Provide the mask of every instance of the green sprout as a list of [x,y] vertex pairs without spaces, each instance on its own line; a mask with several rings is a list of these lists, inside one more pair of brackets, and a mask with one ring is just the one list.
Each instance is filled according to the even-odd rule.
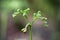
[[[30,40],[32,40],[32,25],[34,24],[35,20],[40,19],[42,21],[43,21],[45,27],[48,27],[47,20],[47,18],[42,16],[40,11],[37,12],[33,14],[33,18],[32,21],[27,23],[26,26],[20,31],[27,32],[28,28],[27,30],[28,26],[30,29],[29,28],[30,32]],[[13,12],[15,13],[11,15],[13,16],[11,17],[15,18],[18,14],[22,14],[22,16],[28,20],[28,15],[30,11],[30,8],[28,8],[24,10],[17,9],[17,12]]]
[[28,13],[30,12],[30,8],[28,8],[23,11],[23,16],[26,18],[28,18]]
[[41,17],[41,12],[39,11],[36,13],[34,13],[34,20],[35,20]]

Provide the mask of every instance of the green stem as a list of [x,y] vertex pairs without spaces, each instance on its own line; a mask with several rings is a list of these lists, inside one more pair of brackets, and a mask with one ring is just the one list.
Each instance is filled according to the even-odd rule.
[[30,40],[32,40],[32,26],[35,20],[32,20],[30,28]]
[[30,26],[30,40],[32,40],[32,26]]

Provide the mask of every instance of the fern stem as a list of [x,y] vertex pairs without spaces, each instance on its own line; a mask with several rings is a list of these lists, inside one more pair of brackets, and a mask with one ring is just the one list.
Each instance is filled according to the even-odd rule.
[[32,40],[32,25],[30,28],[30,40]]
[[30,40],[32,40],[32,26],[35,20],[32,20],[30,28]]

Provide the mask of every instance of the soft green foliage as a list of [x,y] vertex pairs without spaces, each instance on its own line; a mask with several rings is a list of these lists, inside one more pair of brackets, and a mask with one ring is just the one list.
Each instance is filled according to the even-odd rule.
[[[34,12],[32,21],[27,23],[25,27],[26,28],[24,28],[20,31],[26,32],[28,27],[30,28],[30,40],[32,40],[32,26],[35,21],[35,20],[39,19],[44,22],[44,26],[47,27],[48,27],[47,20],[47,18],[42,16],[40,11],[39,11],[35,13]],[[12,14],[13,18],[17,16],[18,14],[22,14],[23,17],[27,19],[28,19],[28,15],[30,11],[30,8],[28,8],[24,10],[17,9],[17,13],[16,11],[13,15]]]
[[18,15],[16,14],[21,14],[26,18],[28,18],[28,16],[27,16],[30,10],[30,8],[28,8],[24,10],[17,9],[17,12],[14,12],[13,16],[12,14],[13,18],[16,16]]
[[47,20],[47,18],[45,17],[41,17],[41,19],[44,23],[44,26],[47,27],[48,27]]
[[[30,23],[29,21],[30,25],[32,22],[33,20],[33,22],[38,19],[40,18],[44,23],[44,26],[47,27],[48,26],[47,22],[47,18],[42,16],[40,11],[39,11],[33,14],[33,19]],[[14,12],[13,16],[12,14],[13,18],[17,16],[18,14],[22,14],[22,16],[26,18],[27,19],[28,19],[28,15],[30,11],[30,8],[28,8],[24,10],[17,9],[17,12]],[[28,24],[28,26],[29,26],[29,25]]]
[[41,17],[41,12],[39,11],[36,13],[34,13],[34,18],[35,20]]
[[30,8],[28,8],[23,11],[23,16],[26,18],[28,18],[28,14],[30,10]]

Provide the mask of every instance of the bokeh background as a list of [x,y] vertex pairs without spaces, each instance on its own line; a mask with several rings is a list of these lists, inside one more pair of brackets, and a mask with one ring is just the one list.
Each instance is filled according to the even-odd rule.
[[18,15],[14,18],[13,19],[12,14],[18,9],[23,9],[30,8],[31,10],[29,17],[30,22],[31,21],[33,17],[32,18],[33,15],[32,14],[37,11],[40,10],[43,16],[47,17],[48,18],[47,22],[48,20],[48,28],[45,28],[43,23],[40,19],[36,20],[34,24],[33,25],[33,29],[32,27],[33,31],[32,30],[33,34],[33,40],[60,40],[60,0],[0,0],[0,40],[29,40],[29,30],[25,33],[21,32],[21,30],[26,24],[27,22],[28,24],[28,21],[24,19],[24,17],[20,15]]

